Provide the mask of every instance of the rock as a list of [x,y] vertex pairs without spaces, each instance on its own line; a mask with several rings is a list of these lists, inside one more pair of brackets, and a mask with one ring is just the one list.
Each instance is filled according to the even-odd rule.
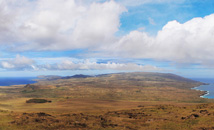
[[44,116],[52,116],[43,112],[39,112],[41,113],[36,113],[39,117]]
[[200,113],[203,114],[207,114],[210,113],[206,110],[200,110]]

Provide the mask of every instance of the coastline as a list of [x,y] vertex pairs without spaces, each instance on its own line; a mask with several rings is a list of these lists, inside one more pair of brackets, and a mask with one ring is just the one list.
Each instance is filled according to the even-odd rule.
[[211,93],[209,91],[205,91],[205,94],[199,97],[203,98],[207,98],[205,96],[209,95]]
[[[203,94],[199,97],[203,98],[207,98],[205,96],[209,95],[211,93],[208,91],[198,89],[199,86],[197,86],[193,88],[190,89],[194,89],[194,90],[203,92],[205,94]],[[207,99],[209,99],[208,97]],[[200,86],[201,86],[201,85],[200,84]]]

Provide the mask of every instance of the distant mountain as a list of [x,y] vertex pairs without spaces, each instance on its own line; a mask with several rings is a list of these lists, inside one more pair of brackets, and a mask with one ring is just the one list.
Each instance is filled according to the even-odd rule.
[[[147,72],[130,72],[128,73],[121,73],[109,74],[97,75],[96,77],[99,79],[103,79],[107,81],[117,83],[122,85],[125,82],[131,86],[149,86],[162,87],[166,86],[178,88],[187,89],[191,88],[195,86],[198,86],[202,84],[201,82],[195,81],[191,79],[185,78],[184,77],[169,73],[165,73]],[[114,86],[113,84],[112,86]]]
[[168,73],[157,73],[157,75],[158,75],[165,78],[176,80],[186,82],[197,82],[191,79],[185,78],[174,74]]
[[41,75],[37,77],[40,79],[52,81],[51,80],[65,79],[76,78],[83,78],[94,77],[94,76],[79,74],[75,74],[77,75],[69,76],[65,76],[65,77],[54,75]]
[[41,76],[37,76],[37,78],[47,80],[55,80],[63,78],[61,76],[53,75],[39,75]]
[[[153,76],[154,80],[159,80],[164,78],[170,80],[185,82],[198,82],[191,79],[185,78],[181,76],[170,73],[159,73],[145,72],[136,72],[134,73],[130,73],[132,76],[132,74],[135,75],[143,76],[152,78]],[[157,78],[154,78],[155,77]]]
[[80,74],[75,74],[77,75],[63,77],[60,79],[64,79],[77,78],[82,78],[95,77],[93,76]]
[[185,78],[181,76],[170,73],[164,73],[148,72],[130,72],[128,73],[123,73],[107,74],[103,74],[95,76],[97,77],[108,77],[113,76],[118,78],[119,79],[135,80],[148,81],[171,81],[188,82],[197,82],[199,81],[195,81],[191,79]]

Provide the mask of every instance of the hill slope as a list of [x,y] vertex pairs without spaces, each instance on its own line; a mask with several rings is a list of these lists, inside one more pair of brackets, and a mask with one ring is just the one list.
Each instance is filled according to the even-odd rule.
[[54,80],[46,79],[40,80],[39,82],[34,84],[34,88],[39,88],[37,89],[32,89],[28,87],[24,87],[20,92],[22,97],[33,98],[55,98],[78,99],[82,99],[105,100],[124,101],[128,100],[135,101],[159,101],[194,102],[200,102],[203,100],[199,96],[203,94],[204,92],[189,89],[202,84],[202,83],[181,77],[173,74],[165,73],[136,72],[134,73],[125,73],[109,74],[94,76],[86,76],[82,75],[66,77],[62,77],[59,79]]

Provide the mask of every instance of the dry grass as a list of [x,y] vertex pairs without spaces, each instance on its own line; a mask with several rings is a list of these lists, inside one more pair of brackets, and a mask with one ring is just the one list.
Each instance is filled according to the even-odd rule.
[[213,121],[214,117],[214,104],[187,105],[183,104],[174,104],[150,105],[147,105],[139,108],[126,110],[108,111],[104,111],[101,113],[86,113],[70,112],[58,114],[49,112],[49,113],[38,112],[36,113],[12,113],[9,117],[15,119],[10,122],[10,127],[15,127],[23,129],[29,129],[34,130],[38,129],[45,130],[58,130],[56,129],[65,130],[71,130],[84,129],[82,130],[91,129],[97,129],[104,130],[108,129],[115,130],[125,130],[123,129],[132,130],[141,130],[139,129],[153,130],[157,129],[162,130],[191,130],[189,129],[198,130],[205,130],[214,129],[214,125]]

